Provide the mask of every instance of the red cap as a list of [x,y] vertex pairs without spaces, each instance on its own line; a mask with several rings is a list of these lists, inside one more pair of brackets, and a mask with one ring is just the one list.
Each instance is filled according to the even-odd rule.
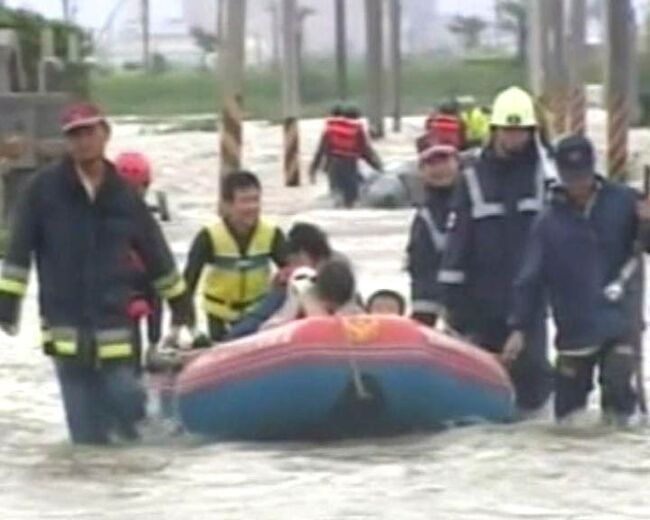
[[95,104],[88,102],[80,102],[69,105],[62,111],[61,119],[62,131],[65,133],[78,128],[92,126],[102,122],[106,124],[106,118],[101,109]]

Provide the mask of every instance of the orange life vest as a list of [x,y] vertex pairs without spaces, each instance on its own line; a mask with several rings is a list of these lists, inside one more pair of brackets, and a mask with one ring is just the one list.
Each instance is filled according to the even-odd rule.
[[358,158],[362,155],[361,140],[363,129],[361,122],[342,117],[332,117],[327,120],[325,129],[328,148],[329,153],[336,156],[354,158]]
[[460,149],[462,142],[462,135],[463,131],[461,122],[459,118],[453,115],[435,113],[429,116],[426,122],[426,128],[432,142],[439,144],[448,144]]

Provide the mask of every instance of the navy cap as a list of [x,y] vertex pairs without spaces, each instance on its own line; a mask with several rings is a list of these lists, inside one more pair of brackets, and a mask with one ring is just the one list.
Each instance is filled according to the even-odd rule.
[[579,177],[591,176],[595,174],[595,154],[593,146],[590,140],[580,135],[573,135],[562,139],[556,146],[555,153],[556,164],[560,177],[564,180]]

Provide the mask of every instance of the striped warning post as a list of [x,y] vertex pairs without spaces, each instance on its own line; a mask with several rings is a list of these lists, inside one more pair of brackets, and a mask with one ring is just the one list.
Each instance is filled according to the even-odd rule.
[[299,132],[298,121],[296,117],[289,117],[285,119],[283,127],[284,133],[284,165],[285,185],[289,187],[296,187],[300,185],[300,168],[299,145]]
[[222,114],[222,123],[220,143],[221,161],[221,169],[220,174],[222,178],[226,175],[240,168],[241,158],[242,130],[242,123],[241,96],[237,95],[225,98]]
[[572,134],[583,135],[586,133],[586,122],[587,106],[585,90],[583,85],[576,85],[571,90],[569,104],[569,130]]
[[552,95],[551,99],[552,99],[551,103],[553,115],[553,125],[554,135],[557,136],[563,135],[566,131],[567,113],[567,107],[565,91],[562,89],[557,89]]
[[625,180],[627,172],[628,148],[628,134],[630,115],[630,109],[626,97],[622,95],[612,95],[608,100],[608,125],[607,129],[608,145],[608,170],[610,178],[618,180]]

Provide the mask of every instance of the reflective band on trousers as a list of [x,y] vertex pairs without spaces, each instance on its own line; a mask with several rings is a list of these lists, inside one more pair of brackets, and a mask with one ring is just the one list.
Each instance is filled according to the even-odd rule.
[[440,252],[444,250],[446,246],[448,237],[446,233],[439,230],[434,221],[429,211],[425,208],[421,208],[417,213],[419,217],[423,220],[428,230],[433,244],[438,252]]
[[22,297],[26,293],[28,277],[29,277],[29,270],[30,269],[13,264],[5,262],[2,266],[0,277],[0,291],[15,295]]
[[[476,220],[490,217],[506,215],[505,207],[502,203],[496,202],[487,202],[482,191],[478,175],[476,169],[470,168],[465,173],[468,189],[472,204],[472,217]],[[544,191],[545,173],[544,162],[540,160],[535,175],[535,195],[531,197],[527,197],[518,201],[517,208],[519,212],[539,212],[543,209],[544,199]]]
[[465,273],[461,271],[451,270],[440,270],[438,277],[438,282],[446,284],[462,284],[466,281],[466,277]]
[[[121,329],[108,329],[97,332],[95,336],[97,347],[97,355],[98,359],[110,359],[127,358],[131,356],[134,352],[131,340],[131,331],[128,329]],[[78,347],[79,339],[78,331],[74,328],[62,327],[56,327],[51,329],[43,328],[42,333],[44,345],[49,343],[53,348],[55,354],[62,356],[73,356],[77,355],[79,351]]]

